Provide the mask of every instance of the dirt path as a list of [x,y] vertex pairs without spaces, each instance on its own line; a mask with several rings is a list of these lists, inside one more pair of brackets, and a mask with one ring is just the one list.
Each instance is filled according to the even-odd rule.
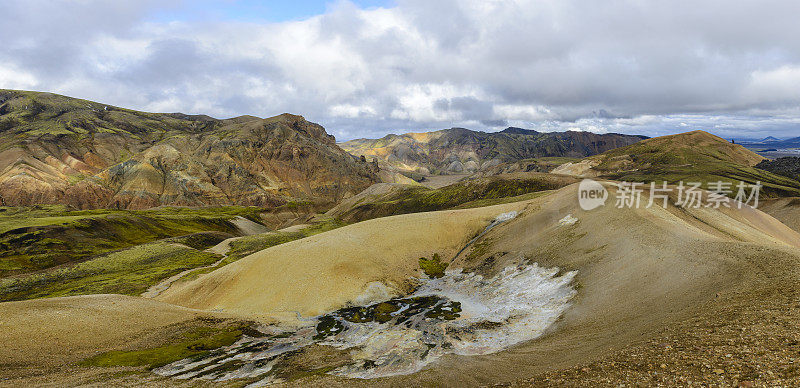
[[271,231],[265,226],[252,221],[240,216],[236,216],[231,222],[241,231],[243,235],[252,235],[266,233]]
[[190,273],[195,271],[209,268],[213,268],[219,265],[228,257],[224,253],[222,257],[216,262],[210,265],[206,266],[193,268],[186,270],[164,280],[157,284],[152,286],[146,291],[139,296],[147,298],[154,298],[156,297],[169,288],[172,284]]
[[[199,270],[218,267],[228,256],[227,255],[231,248],[231,243],[246,236],[239,236],[226,239],[214,246],[205,250],[207,252],[217,254],[223,256],[218,261],[210,265],[206,266],[189,269],[168,278],[155,285],[151,286],[148,290],[139,296],[146,298],[154,298],[158,296],[163,292],[170,288],[172,284],[179,280],[190,273]],[[311,225],[305,224],[294,225],[277,231],[273,231],[257,234],[268,234],[282,232],[293,232],[301,230]]]

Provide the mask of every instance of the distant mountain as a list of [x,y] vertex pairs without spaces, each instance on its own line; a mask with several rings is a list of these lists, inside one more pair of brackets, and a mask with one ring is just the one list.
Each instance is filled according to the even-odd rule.
[[770,136],[761,140],[755,141],[746,141],[748,140],[737,141],[737,142],[752,148],[764,147],[775,148],[800,148],[800,137],[791,138],[787,139],[780,139]]
[[666,182],[677,185],[680,181],[704,183],[722,181],[732,183],[733,188],[740,180],[752,184],[759,182],[764,186],[763,191],[767,196],[800,196],[800,182],[756,167],[765,158],[738,144],[734,144],[704,131],[694,131],[680,134],[654,138],[587,158],[577,163],[568,163],[553,170],[553,173],[598,177],[629,182]]
[[463,173],[481,171],[501,163],[541,157],[572,157],[581,158],[638,142],[648,137],[617,134],[600,134],[573,131],[550,133],[543,133],[532,130],[510,127],[500,132],[494,133],[480,132],[462,128],[455,128],[423,133],[409,133],[401,135],[389,135],[379,139],[357,139],[339,144],[342,148],[356,156],[364,156],[369,159],[376,158],[381,166],[404,171],[412,171],[424,174],[436,174]]
[[334,202],[360,191],[378,180],[375,167],[341,150],[320,125],[306,121],[303,117],[287,114],[265,119],[249,116],[221,120],[202,115],[145,113],[48,93],[0,90],[0,201],[5,205],[66,204],[81,208],[146,208],[163,205],[188,206],[229,205],[279,205],[291,201],[321,201]]

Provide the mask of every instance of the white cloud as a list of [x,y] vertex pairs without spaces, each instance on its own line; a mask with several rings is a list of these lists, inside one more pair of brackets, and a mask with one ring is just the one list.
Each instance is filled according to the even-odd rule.
[[760,70],[753,71],[751,75],[751,79],[745,90],[746,98],[755,103],[764,103],[785,102],[791,104],[797,104],[800,99],[800,65],[784,65],[774,69],[766,71]]
[[0,27],[5,44],[0,50],[0,87],[47,90],[137,109],[177,111],[225,116],[249,114],[264,116],[292,111],[319,122],[340,137],[378,136],[384,133],[461,126],[493,130],[507,124],[542,130],[573,129],[653,134],[705,128],[745,135],[768,128],[777,135],[797,134],[800,100],[800,33],[800,2],[743,0],[600,2],[569,0],[399,0],[396,7],[363,10],[344,0],[333,4],[327,13],[304,20],[280,23],[221,21],[155,23],[145,18],[161,5],[153,1],[79,1],[10,0],[4,3],[4,22]]
[[356,118],[366,116],[376,116],[376,110],[369,106],[359,106],[348,104],[342,104],[340,105],[335,105],[330,107],[329,111],[330,115],[334,117],[347,118]]
[[13,66],[9,65],[4,65],[0,62],[0,87],[8,89],[33,89],[37,87],[38,83],[37,79],[33,74],[20,70]]

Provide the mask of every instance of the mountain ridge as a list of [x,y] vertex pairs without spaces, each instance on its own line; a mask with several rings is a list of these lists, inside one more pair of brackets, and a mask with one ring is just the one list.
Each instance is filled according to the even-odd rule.
[[382,168],[386,168],[428,174],[470,173],[487,169],[501,163],[541,157],[584,157],[594,155],[615,148],[631,144],[647,138],[646,136],[614,134],[598,134],[574,131],[545,133],[514,127],[510,127],[498,132],[489,132],[475,131],[463,128],[453,128],[421,133],[391,134],[378,139],[356,139],[338,144],[345,150],[356,156],[363,156],[377,159]]
[[165,205],[180,206],[209,206],[234,205],[277,206],[291,201],[336,202],[378,181],[375,168],[339,148],[335,140],[322,126],[307,121],[301,116],[287,113],[264,119],[253,116],[217,119],[204,115],[141,112],[50,93],[0,90],[0,197],[4,205],[67,204],[80,209],[99,208],[122,208],[139,209]]

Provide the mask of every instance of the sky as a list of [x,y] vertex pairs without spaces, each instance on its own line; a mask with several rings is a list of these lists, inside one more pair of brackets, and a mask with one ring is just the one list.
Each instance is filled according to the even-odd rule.
[[339,140],[460,127],[493,132],[512,125],[542,131],[582,130],[600,133],[613,132],[655,136],[701,129],[727,138],[800,137],[800,2],[793,0],[685,0],[663,1],[635,0],[582,1],[572,0],[342,0],[248,1],[226,0],[3,0],[0,27],[0,88],[47,91],[144,111],[206,114],[220,118],[249,114],[265,118],[289,111],[321,124]]

